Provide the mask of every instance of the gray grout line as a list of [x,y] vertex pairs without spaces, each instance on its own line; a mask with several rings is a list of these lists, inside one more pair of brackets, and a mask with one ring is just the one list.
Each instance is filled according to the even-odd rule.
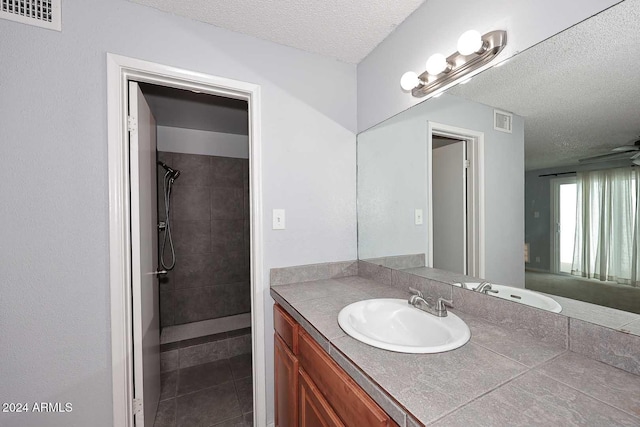
[[493,392],[526,374],[532,371],[532,368],[526,370],[503,382],[497,385],[493,388],[460,405],[454,409],[439,417],[434,420],[430,421],[429,424],[435,423],[441,420],[447,416],[452,414],[470,404]]
[[636,322],[640,322],[640,314],[637,318],[631,321],[620,326],[618,329],[621,329],[625,327],[630,325],[631,324]]
[[595,400],[608,406],[612,408],[622,412],[640,420],[640,414],[635,414],[624,409],[618,407],[611,403],[602,400],[588,393],[562,381],[558,379],[546,374],[542,372],[537,371],[537,373],[554,381],[564,385],[581,394]]

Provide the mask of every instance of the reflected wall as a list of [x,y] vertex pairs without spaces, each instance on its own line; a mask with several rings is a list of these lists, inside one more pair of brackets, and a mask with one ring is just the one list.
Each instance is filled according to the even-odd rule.
[[[514,115],[512,134],[493,130],[494,108],[452,95],[445,94],[440,97],[426,101],[358,135],[358,244],[359,258],[364,259],[419,254],[428,255],[427,178],[427,153],[428,121],[484,133],[484,167],[479,171],[484,178],[485,279],[518,287],[524,287],[524,120]],[[422,209],[425,214],[423,225],[415,225],[414,209]]]

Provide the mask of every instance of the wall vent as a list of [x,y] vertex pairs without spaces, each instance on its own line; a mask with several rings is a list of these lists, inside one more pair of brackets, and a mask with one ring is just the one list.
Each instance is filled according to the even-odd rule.
[[494,130],[508,133],[512,133],[513,115],[509,113],[497,110],[494,110]]
[[0,0],[0,18],[31,25],[54,30],[61,31],[61,0]]

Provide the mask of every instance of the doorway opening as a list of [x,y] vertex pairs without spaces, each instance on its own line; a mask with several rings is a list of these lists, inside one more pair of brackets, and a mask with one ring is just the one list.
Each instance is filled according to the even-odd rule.
[[441,124],[428,122],[427,160],[427,172],[428,250],[428,266],[475,277],[484,277],[484,159],[484,137],[483,133]]
[[552,191],[551,192],[552,198],[551,203],[553,215],[552,218],[552,230],[554,230],[552,241],[552,257],[553,261],[552,268],[554,273],[571,274],[574,255],[576,223],[577,219],[577,187],[576,176],[559,178],[551,180]]
[[266,418],[266,393],[264,355],[264,311],[262,270],[259,105],[259,86],[109,54],[108,59],[111,304],[114,424],[126,426],[213,424],[224,422],[262,424]]
[[161,387],[154,427],[171,427],[187,419],[194,424],[210,424],[231,420],[235,423],[252,425],[251,333],[250,256],[249,223],[248,108],[247,101],[144,83],[138,83],[142,97],[137,103],[147,102],[156,125],[156,155],[157,183],[151,190],[157,192],[159,294]]

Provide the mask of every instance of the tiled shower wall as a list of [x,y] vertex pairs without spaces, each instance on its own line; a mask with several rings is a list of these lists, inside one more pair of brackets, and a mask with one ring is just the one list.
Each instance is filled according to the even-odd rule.
[[[181,172],[172,189],[171,200],[171,226],[177,261],[175,267],[162,281],[160,291],[161,325],[166,326],[181,324],[250,312],[249,253],[249,205],[248,160],[213,156],[158,152],[158,159]],[[164,220],[163,170],[158,167],[158,221]],[[159,233],[159,248],[164,233]],[[165,260],[170,252],[166,249]]]

